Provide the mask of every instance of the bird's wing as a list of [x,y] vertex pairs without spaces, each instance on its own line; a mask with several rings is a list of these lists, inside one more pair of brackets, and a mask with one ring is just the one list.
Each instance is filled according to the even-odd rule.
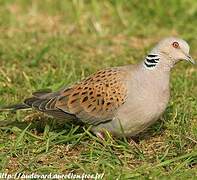
[[60,109],[65,112],[73,114],[81,120],[86,123],[95,125],[113,119],[114,115],[119,107],[124,104],[127,98],[127,91],[125,79],[128,74],[129,73],[122,68],[110,68],[112,69],[101,70],[69,88],[67,88],[61,91],[60,94],[56,100],[54,106],[58,109]]
[[44,92],[41,91],[33,93],[33,97],[27,99],[23,102],[30,107],[32,107],[38,110],[58,118],[72,118],[70,119],[76,118],[80,119],[82,122],[95,125],[113,119],[114,115],[119,107],[124,104],[127,98],[126,77],[128,73],[124,68],[110,68],[112,69],[101,70],[78,83],[68,88],[66,88],[57,92],[44,91]]

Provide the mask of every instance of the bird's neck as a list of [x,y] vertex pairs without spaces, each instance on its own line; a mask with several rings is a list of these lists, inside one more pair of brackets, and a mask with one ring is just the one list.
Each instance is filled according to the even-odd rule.
[[155,69],[157,65],[159,62],[160,58],[159,54],[153,53],[151,53],[146,56],[144,61],[143,64],[144,67],[149,70]]
[[163,54],[154,54],[156,53],[147,55],[143,62],[140,63],[137,69],[136,76],[137,77],[139,77],[139,81],[143,82],[144,86],[145,87],[147,88],[154,89],[154,92],[161,93],[159,92],[168,91],[169,89],[170,74],[171,66],[169,66],[167,62],[170,61],[165,57],[161,55]]
[[170,58],[162,54],[156,53],[149,53],[145,58],[142,64],[143,68],[148,71],[154,71],[152,72],[156,71],[165,72],[170,72],[170,71],[174,64],[171,59],[168,59]]

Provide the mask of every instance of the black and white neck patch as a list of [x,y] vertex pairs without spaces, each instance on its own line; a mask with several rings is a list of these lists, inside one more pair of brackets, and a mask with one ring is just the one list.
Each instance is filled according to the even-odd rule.
[[147,55],[147,56],[144,61],[144,63],[143,63],[145,68],[149,69],[153,69],[157,64],[159,62],[160,58],[158,54],[151,54]]

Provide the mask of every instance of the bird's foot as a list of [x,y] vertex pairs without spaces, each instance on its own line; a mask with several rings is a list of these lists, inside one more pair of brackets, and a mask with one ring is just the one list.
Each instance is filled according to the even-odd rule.
[[95,134],[100,140],[105,141],[109,141],[113,140],[113,136],[110,132],[105,129],[101,130],[100,130],[96,132],[95,133]]
[[95,133],[97,137],[103,141],[105,140],[105,133],[101,131]]

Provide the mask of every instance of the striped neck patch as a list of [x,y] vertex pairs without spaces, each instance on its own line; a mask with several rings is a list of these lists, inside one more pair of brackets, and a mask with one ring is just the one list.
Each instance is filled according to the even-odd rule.
[[145,59],[143,64],[145,68],[149,69],[153,69],[157,64],[159,62],[160,58],[158,54],[151,54],[147,55],[147,57]]

